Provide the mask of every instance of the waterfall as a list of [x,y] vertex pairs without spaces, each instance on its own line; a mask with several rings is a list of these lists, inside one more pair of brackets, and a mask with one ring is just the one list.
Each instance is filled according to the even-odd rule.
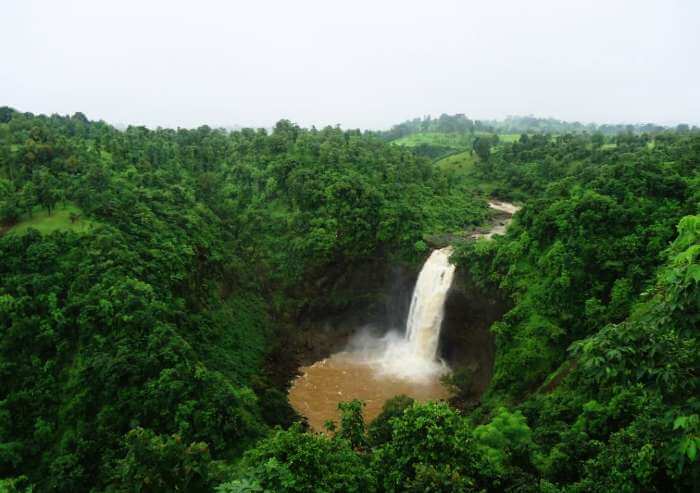
[[[366,327],[357,331],[344,350],[303,369],[303,375],[295,379],[289,392],[290,402],[299,413],[306,416],[314,429],[322,431],[324,422],[329,418],[338,419],[338,403],[357,397],[367,403],[364,415],[368,421],[381,413],[383,403],[393,396],[404,394],[421,401],[449,398],[450,390],[442,385],[440,377],[451,371],[438,355],[438,347],[446,300],[456,268],[448,262],[452,248],[443,248],[432,252],[422,267],[413,290],[408,316],[404,327],[389,327],[387,332],[378,327]],[[494,234],[504,233],[509,220],[502,215],[494,220],[489,230],[471,234],[472,238],[489,238]],[[511,204],[492,201],[489,205],[505,214],[516,212],[519,208]]]
[[380,345],[372,343],[365,344],[364,359],[377,367],[380,373],[417,382],[428,381],[449,370],[443,361],[437,358],[437,351],[446,298],[452,282],[455,266],[448,261],[452,250],[450,246],[432,252],[420,271],[413,293],[404,335],[390,332],[383,338],[380,344],[384,348],[378,357],[372,355],[371,347]]
[[450,246],[432,252],[420,271],[413,293],[406,328],[406,337],[415,355],[423,359],[432,360],[436,359],[441,326],[444,314],[445,301],[454,276],[455,266],[448,261],[452,250]]

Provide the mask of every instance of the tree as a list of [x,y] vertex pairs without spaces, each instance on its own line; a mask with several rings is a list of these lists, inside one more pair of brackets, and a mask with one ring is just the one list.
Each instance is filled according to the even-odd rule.
[[386,401],[383,406],[381,412],[371,423],[369,427],[368,434],[370,443],[374,446],[378,446],[391,440],[392,426],[391,420],[402,416],[405,410],[411,407],[415,403],[414,399],[405,395],[398,395]]
[[415,405],[406,409],[401,416],[392,420],[392,439],[377,449],[372,459],[372,465],[380,487],[385,491],[405,491],[428,481],[430,485],[442,482],[445,475],[455,477],[455,483],[461,486],[467,485],[477,490],[492,481],[494,472],[490,465],[481,459],[477,452],[469,423],[443,403],[430,403],[423,405]]
[[16,112],[15,110],[11,108],[6,106],[2,106],[1,108],[0,106],[0,123],[6,123],[10,121],[12,117]]
[[480,159],[485,162],[489,161],[492,143],[491,139],[483,136],[479,136],[474,139],[472,147],[474,151]]
[[591,140],[592,144],[594,148],[599,148],[603,145],[604,141],[604,137],[602,133],[601,132],[597,132],[592,135]]
[[322,435],[303,432],[299,424],[295,424],[288,431],[279,430],[246,453],[242,465],[242,476],[237,483],[220,487],[220,491],[246,491],[242,488],[246,483],[252,487],[261,487],[264,491],[287,492],[314,492],[318,491],[360,493],[374,490],[374,482],[362,459],[352,448],[349,441],[339,437],[331,438]]
[[49,170],[43,167],[33,173],[32,181],[39,204],[46,208],[49,215],[51,215],[55,206],[60,199],[61,194],[58,185],[58,181]]
[[22,212],[26,212],[31,218],[34,206],[38,203],[37,194],[33,181],[27,181],[21,189],[19,199]]
[[358,450],[364,449],[367,445],[367,439],[365,433],[365,426],[362,414],[362,410],[364,403],[356,399],[350,402],[342,402],[337,405],[341,413],[341,427],[338,436],[349,441],[353,449]]
[[20,199],[20,194],[14,190],[13,184],[8,180],[0,178],[0,224],[12,224],[18,221],[22,211]]
[[211,460],[207,445],[203,443],[185,443],[179,435],[164,436],[155,434],[152,430],[137,428],[128,433],[125,438],[126,455],[117,461],[112,476],[112,482],[107,491],[122,492],[137,492],[142,493],[167,491],[180,492],[208,492],[212,488],[210,474]]

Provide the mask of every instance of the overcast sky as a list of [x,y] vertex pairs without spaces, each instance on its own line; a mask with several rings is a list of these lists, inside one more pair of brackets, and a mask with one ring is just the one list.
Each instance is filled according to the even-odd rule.
[[589,122],[700,123],[700,0],[541,0],[518,1],[378,0],[318,0],[256,1],[96,0],[66,1],[2,0],[0,38],[0,104],[35,113],[84,113],[93,120],[154,126],[268,126],[285,117],[305,126],[339,124],[345,127],[384,128],[403,120],[427,114],[464,113],[476,119],[528,114]]

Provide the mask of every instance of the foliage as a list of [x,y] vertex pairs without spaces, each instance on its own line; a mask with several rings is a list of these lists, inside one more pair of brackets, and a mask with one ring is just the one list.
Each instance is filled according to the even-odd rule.
[[437,118],[433,118],[429,115],[423,118],[415,118],[393,126],[391,129],[381,134],[384,138],[391,140],[397,139],[415,134],[422,133],[465,134],[472,134],[478,131],[484,131],[488,132],[492,131],[492,127],[470,119],[463,114],[448,115],[443,113]]
[[[485,202],[469,192],[467,185],[432,168],[428,161],[372,135],[335,128],[305,130],[283,120],[272,130],[228,132],[204,126],[193,130],[128,127],[124,132],[81,115],[45,117],[3,108],[0,126],[0,448],[0,477],[24,476],[41,491],[87,491],[107,488],[184,488],[169,475],[172,468],[189,467],[188,451],[205,447],[212,462],[233,461],[275,425],[289,426],[297,417],[286,400],[284,385],[273,385],[264,368],[270,348],[281,342],[292,321],[319,299],[329,305],[346,303],[327,294],[327,284],[359,264],[379,255],[417,262],[425,252],[416,246],[427,233],[456,231],[486,218]],[[187,488],[210,488],[203,466],[189,480]]]
[[269,438],[259,443],[257,447],[247,452],[242,463],[244,483],[240,481],[219,488],[219,491],[256,491],[253,487],[259,485],[263,491],[288,492],[313,492],[317,491],[340,492],[364,492],[373,490],[372,478],[368,474],[362,458],[352,448],[350,442],[338,436],[330,438],[323,435],[304,433],[299,425],[294,425],[286,431],[278,430]]
[[490,423],[478,426],[474,431],[474,437],[480,449],[486,458],[498,469],[505,469],[509,455],[528,457],[534,445],[532,441],[532,433],[523,415],[519,410],[512,413],[507,408],[499,408]]
[[579,122],[568,122],[559,120],[552,118],[540,118],[532,116],[510,116],[500,121],[486,121],[485,123],[503,133],[541,133],[570,134],[587,132],[591,134],[599,133],[601,135],[611,135],[634,132],[639,133],[655,133],[664,131],[665,127],[651,123],[643,124],[597,124],[595,123],[583,124]]
[[452,371],[441,378],[442,384],[450,390],[451,398],[451,402],[462,405],[474,398],[474,379],[475,365],[461,365],[455,367]]
[[365,433],[365,425],[362,413],[364,403],[356,399],[354,401],[339,403],[338,407],[341,412],[341,427],[338,436],[348,441],[353,449],[361,449],[367,446],[367,441]]
[[428,404],[423,406],[415,405],[406,409],[401,417],[392,420],[392,439],[377,449],[372,458],[372,466],[378,478],[382,491],[402,491],[413,488],[431,478],[431,483],[440,482],[444,474],[454,479],[457,485],[474,487],[491,479],[492,471],[477,452],[469,424],[445,404]]
[[414,399],[405,395],[398,395],[386,401],[383,405],[381,413],[371,422],[368,428],[368,439],[373,446],[381,445],[391,440],[392,432],[392,419],[402,416],[405,410],[414,404]]
[[149,492],[170,491],[183,491],[187,492],[210,491],[209,472],[211,460],[206,443],[184,443],[178,434],[166,437],[155,435],[153,431],[137,428],[130,431],[125,438],[127,454],[124,458],[117,461],[112,478],[113,483],[107,491]]
[[[34,115],[1,108],[0,125],[0,487],[13,491],[569,491],[692,491],[700,477],[699,327],[700,297],[699,135],[688,127],[673,131],[655,127],[591,127],[526,119],[481,123],[460,115],[412,120],[384,133],[301,128],[284,120],[272,130],[155,129],[131,126],[122,132],[78,113],[70,117]],[[488,216],[483,191],[525,202],[505,237],[456,245],[454,259],[479,286],[501,289],[513,307],[492,328],[497,346],[493,379],[481,406],[464,416],[444,403],[418,404],[403,396],[387,402],[380,417],[366,428],[358,401],[342,404],[340,429],[326,435],[305,432],[285,399],[285,388],[266,374],[271,348],[283,345],[295,322],[311,307],[342,308],[350,301],[336,293],[335,282],[370,259],[416,262],[424,256],[430,234],[448,235],[481,223]],[[419,141],[418,135],[443,135],[469,150],[433,163],[390,139]],[[451,381],[465,395],[471,391],[469,372],[455,372]],[[495,132],[521,132],[520,138],[494,139]]]
[[478,282],[494,284],[512,294],[514,308],[492,328],[497,338],[497,361],[492,389],[517,398],[539,386],[564,360],[569,344],[591,334],[608,323],[617,323],[625,319],[662,259],[664,249],[675,235],[675,225],[682,216],[692,211],[690,176],[680,156],[692,151],[693,138],[680,137],[659,143],[651,150],[639,140],[631,141],[627,148],[603,154],[589,147],[583,137],[564,136],[555,140],[546,137],[521,139],[519,143],[508,146],[491,158],[491,175],[516,187],[523,186],[532,197],[518,215],[507,237],[486,248],[472,243],[458,247],[457,261],[468,267]]

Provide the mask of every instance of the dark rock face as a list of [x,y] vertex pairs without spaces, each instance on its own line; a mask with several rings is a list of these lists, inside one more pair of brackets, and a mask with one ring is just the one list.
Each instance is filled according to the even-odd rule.
[[477,398],[485,391],[491,379],[495,352],[494,335],[488,330],[491,324],[501,318],[508,308],[506,301],[500,298],[498,292],[488,292],[478,287],[462,269],[458,269],[453,284],[446,301],[445,314],[442,327],[439,353],[452,368],[465,367],[473,369],[473,392]]
[[348,270],[326,286],[323,295],[317,298],[318,304],[307,308],[297,322],[297,330],[299,359],[302,365],[313,363],[345,348],[350,337],[360,329],[368,329],[381,334],[391,330],[403,330],[409,311],[412,292],[418,273],[414,267],[409,265],[389,265],[383,258],[380,257],[357,268]]
[[315,283],[314,289],[310,290],[307,297],[311,302],[300,311],[296,322],[299,327],[317,325],[320,320],[335,326],[350,324],[356,326],[371,324],[380,324],[395,327],[397,323],[402,327],[403,321],[398,323],[399,319],[407,314],[412,289],[418,274],[415,266],[407,265],[390,265],[382,254],[357,265],[337,265],[322,278]]

